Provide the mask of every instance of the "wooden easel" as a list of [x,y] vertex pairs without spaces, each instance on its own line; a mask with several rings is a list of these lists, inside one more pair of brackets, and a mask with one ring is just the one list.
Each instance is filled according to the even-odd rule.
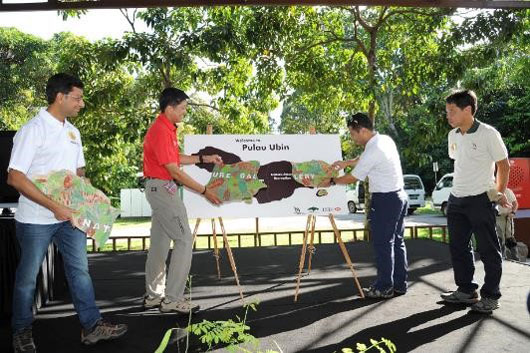
[[[223,235],[223,243],[228,255],[228,256],[232,271],[233,271],[241,299],[244,304],[244,297],[237,273],[237,269],[231,248],[230,247],[223,221],[222,222],[222,217],[218,217],[219,224]],[[221,275],[219,261],[220,256],[219,251],[217,239],[216,225],[215,218],[211,219],[213,241],[214,243],[214,256],[216,260],[216,264],[218,279],[220,279]],[[198,228],[202,219],[197,218],[193,232],[193,236],[192,249],[194,245],[197,237]],[[207,134],[211,135],[213,130],[212,125],[207,125]]]
[[[223,243],[227,253],[231,267],[235,277],[236,282],[239,292],[241,300],[244,302],[244,297],[237,273],[237,269],[233,255],[227,236],[222,217],[218,217],[219,224],[221,228],[223,239]],[[220,255],[219,254],[219,249],[217,240],[216,225],[215,218],[211,218],[212,229],[212,233],[214,245],[214,256],[216,260],[216,264],[218,279],[221,279],[221,274],[219,262]],[[198,229],[201,221],[201,219],[197,218],[193,234],[193,239],[192,248],[195,243],[197,236]]]
[[[303,243],[300,257],[298,274],[294,298],[294,302],[297,301],[302,273],[305,263],[306,254],[309,250],[308,267],[308,275],[311,271],[312,257],[315,252],[314,239],[316,217],[313,213],[307,216],[306,230],[305,228]],[[330,221],[333,231],[346,262],[348,265],[353,275],[356,286],[359,292],[360,297],[364,299],[365,298],[364,293],[361,287],[350,257],[336,224],[333,214],[329,214],[328,217]],[[314,127],[310,127],[310,134],[315,134],[316,132]],[[307,245],[307,240],[309,233],[311,234],[309,245]]]
[[[308,264],[308,275],[311,271],[312,257],[315,252],[314,241],[314,235],[316,219],[314,214],[308,215],[301,253],[300,257],[298,274],[295,292],[294,301],[297,302],[302,272],[304,268],[306,255],[309,251]],[[335,221],[333,214],[329,214],[328,217],[332,226],[335,237],[336,238],[345,260],[353,275],[355,283],[361,298],[365,298],[364,293],[361,287],[351,259],[337,227]],[[310,234],[310,241],[308,246],[307,243],[309,232]]]

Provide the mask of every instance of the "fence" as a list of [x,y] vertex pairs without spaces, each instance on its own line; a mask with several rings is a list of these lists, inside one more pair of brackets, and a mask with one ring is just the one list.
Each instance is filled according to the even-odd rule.
[[[239,233],[231,233],[227,235],[231,247],[252,247],[275,246],[289,246],[302,244],[304,231],[286,231],[282,232]],[[117,237],[111,237],[103,248],[95,250],[95,240],[87,237],[87,243],[89,252],[111,251],[144,251],[148,249],[149,241],[149,237],[141,236],[121,236]],[[423,226],[409,226],[405,227],[405,238],[426,238],[447,243],[447,227],[444,225],[427,225]],[[370,239],[370,233],[367,229],[359,228],[357,229],[340,229],[339,231],[344,242],[361,241],[366,241]],[[314,244],[337,243],[332,229],[328,230],[315,230]],[[194,245],[194,249],[213,249],[213,234],[198,234],[197,239]],[[219,247],[223,247],[223,240],[222,236],[217,234]]]

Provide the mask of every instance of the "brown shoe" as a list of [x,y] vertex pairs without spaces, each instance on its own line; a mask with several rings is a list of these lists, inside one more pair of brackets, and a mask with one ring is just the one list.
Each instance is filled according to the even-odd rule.
[[191,301],[183,299],[179,301],[171,302],[165,300],[161,302],[159,310],[162,312],[166,313],[170,312],[174,312],[182,314],[189,314],[190,312],[195,313],[200,310],[200,306],[191,302]]
[[112,340],[118,338],[122,336],[126,333],[128,328],[126,324],[113,324],[107,321],[101,319],[89,330],[82,329],[81,334],[81,341],[83,344],[90,345],[94,344],[102,340]]
[[33,328],[29,327],[13,333],[13,348],[15,353],[35,353],[36,349],[32,335],[32,329]]

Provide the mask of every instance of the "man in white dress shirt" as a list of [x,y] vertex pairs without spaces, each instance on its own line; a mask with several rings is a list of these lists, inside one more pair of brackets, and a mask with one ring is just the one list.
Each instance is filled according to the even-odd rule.
[[[491,126],[478,121],[474,116],[477,110],[477,97],[473,91],[464,90],[453,93],[446,98],[446,110],[448,123],[454,128],[448,133],[448,147],[449,157],[454,160],[454,173],[453,184],[448,203],[447,218],[450,241],[450,250],[455,282],[458,288],[454,291],[440,294],[443,300],[450,303],[472,304],[471,310],[488,314],[498,308],[498,299],[502,296],[499,287],[502,271],[502,260],[499,241],[496,232],[495,205],[494,200],[503,207],[512,208],[505,195],[510,168],[507,150],[499,132]],[[478,285],[474,280],[474,256],[470,241],[472,233],[475,237],[478,251],[485,270],[484,283],[480,291],[480,302],[477,293]],[[497,167],[497,177],[493,176]]]
[[37,275],[48,247],[52,241],[56,244],[64,260],[65,272],[74,306],[82,326],[81,341],[85,344],[93,344],[101,340],[108,340],[122,336],[127,330],[127,326],[122,324],[115,325],[103,320],[96,305],[92,282],[88,270],[88,263],[86,253],[86,235],[71,224],[73,210],[56,202],[42,193],[32,182],[30,178],[60,170],[68,170],[84,177],[85,160],[83,153],[80,133],[66,118],[75,117],[84,106],[83,97],[83,84],[78,78],[62,73],[53,76],[47,81],[46,92],[49,107],[41,111],[18,131],[14,138],[14,143],[8,169],[8,183],[19,191],[21,195],[15,216],[16,228],[16,235],[21,251],[21,257],[17,267],[13,299],[13,309],[12,322],[14,352],[36,352],[32,333],[33,313],[32,309]]
[[408,209],[407,195],[403,189],[404,183],[400,158],[395,144],[391,137],[377,133],[373,128],[373,124],[367,115],[358,112],[346,121],[352,138],[355,143],[364,147],[363,153],[355,159],[344,161],[338,161],[333,164],[336,169],[343,169],[349,166],[354,167],[352,173],[336,178],[332,178],[323,186],[339,184],[350,184],[368,177],[369,181],[369,190],[372,196],[372,201],[369,216],[370,221],[371,239],[373,244],[377,269],[377,277],[373,284],[364,290],[366,296],[372,298],[390,298],[397,294],[405,294],[407,290],[407,260],[405,244],[403,240],[404,232],[404,218]]

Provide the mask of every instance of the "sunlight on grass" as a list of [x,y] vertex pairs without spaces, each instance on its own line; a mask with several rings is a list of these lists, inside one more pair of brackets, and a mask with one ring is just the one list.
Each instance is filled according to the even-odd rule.
[[438,215],[442,215],[441,211],[434,209],[432,202],[433,201],[426,201],[425,206],[420,208],[416,209],[414,213],[416,215],[434,214]]

